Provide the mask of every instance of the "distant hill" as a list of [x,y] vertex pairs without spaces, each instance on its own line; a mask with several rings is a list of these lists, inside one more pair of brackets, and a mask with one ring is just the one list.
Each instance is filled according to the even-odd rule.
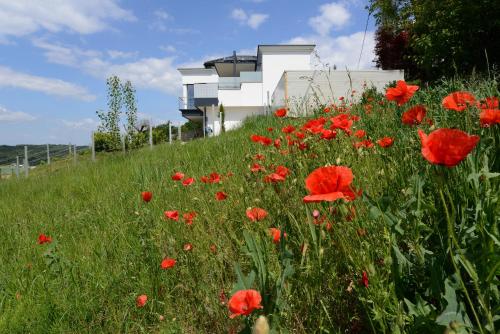
[[[9,165],[16,162],[16,157],[19,156],[21,165],[24,158],[24,145],[18,145],[12,146],[4,145],[0,145],[0,165]],[[28,157],[31,167],[47,161],[47,156],[46,145],[28,145]],[[69,154],[68,145],[49,145],[50,149],[51,157],[62,157]],[[77,151],[79,151],[87,148],[87,146],[77,146]]]

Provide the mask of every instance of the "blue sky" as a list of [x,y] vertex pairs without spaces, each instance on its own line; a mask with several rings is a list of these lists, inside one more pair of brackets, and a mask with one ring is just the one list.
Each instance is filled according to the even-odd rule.
[[[322,63],[356,69],[367,17],[366,1],[268,0],[183,0],[121,0],[0,0],[0,145],[54,143],[88,144],[91,131],[97,127],[98,121],[94,111],[106,108],[106,77],[115,74],[126,80],[131,80],[137,91],[138,107],[141,118],[152,118],[155,123],[167,121],[183,122],[176,105],[182,86],[177,67],[200,66],[206,60],[231,54],[234,49],[239,53],[255,54],[257,44],[315,43]],[[372,67],[374,21],[370,18],[360,68]]]

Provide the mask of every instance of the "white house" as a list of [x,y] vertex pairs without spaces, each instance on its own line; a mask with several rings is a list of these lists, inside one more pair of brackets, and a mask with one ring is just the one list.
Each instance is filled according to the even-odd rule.
[[[182,76],[183,96],[179,98],[179,109],[184,117],[190,120],[204,122],[205,128],[217,135],[220,131],[219,105],[223,104],[225,112],[225,129],[232,129],[240,125],[247,116],[266,113],[277,107],[287,107],[291,109],[302,106],[296,104],[292,105],[290,101],[304,101],[306,107],[313,103],[325,103],[333,101],[336,96],[345,96],[356,87],[360,92],[363,82],[381,88],[390,81],[403,79],[403,71],[354,71],[356,77],[354,86],[351,72],[341,71],[334,71],[335,93],[331,90],[332,85],[327,83],[329,76],[323,71],[312,71],[311,58],[315,45],[258,45],[257,55],[237,55],[234,51],[232,56],[206,61],[203,68],[178,68]],[[322,86],[330,88],[321,93],[324,98],[318,99],[317,96]]]

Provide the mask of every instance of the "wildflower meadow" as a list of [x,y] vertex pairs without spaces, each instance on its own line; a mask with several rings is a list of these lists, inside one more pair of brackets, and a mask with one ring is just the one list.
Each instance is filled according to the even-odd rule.
[[276,110],[272,115],[247,119],[242,128],[214,137],[135,151],[127,155],[109,154],[96,163],[86,162],[73,168],[27,179],[11,180],[0,184],[0,224],[2,232],[0,283],[0,333],[236,333],[330,333],[497,333],[500,329],[500,180],[500,133],[499,86],[496,78],[479,78],[447,80],[426,88],[401,80],[380,93],[368,86],[361,92],[353,92],[329,105],[318,105],[313,115],[289,118],[287,109]]

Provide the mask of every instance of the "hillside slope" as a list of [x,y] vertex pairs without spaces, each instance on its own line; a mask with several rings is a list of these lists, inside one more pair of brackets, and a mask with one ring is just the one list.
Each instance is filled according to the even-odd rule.
[[[453,320],[465,329],[499,325],[491,316],[500,305],[493,286],[498,285],[499,218],[499,126],[479,127],[479,109],[471,106],[463,113],[443,109],[441,99],[455,90],[469,90],[478,98],[499,95],[496,81],[464,83],[456,81],[431,89],[418,91],[402,108],[376,94],[365,95],[362,103],[351,108],[345,102],[325,113],[321,107],[314,119],[263,117],[249,119],[242,128],[219,137],[140,150],[125,156],[118,154],[35,178],[8,181],[0,184],[0,227],[3,233],[0,255],[0,333],[98,332],[225,333],[243,330],[243,317],[230,319],[226,301],[237,289],[250,288],[260,290],[264,309],[255,311],[247,323],[253,322],[256,314],[267,314],[274,329],[298,333],[383,332],[441,332]],[[427,108],[426,120],[418,127],[428,134],[435,129],[456,127],[481,137],[478,143],[461,163],[451,168],[434,165],[422,157],[418,128],[401,124],[401,112],[422,102]],[[347,174],[317,182],[321,189],[335,187],[348,201],[341,200],[302,203],[308,193],[304,180],[317,168],[336,165],[351,168],[354,178],[350,187]],[[170,177],[177,172],[185,173],[184,180],[193,177],[195,182],[186,186]],[[247,208],[266,209],[267,217],[247,215]],[[162,259],[175,258],[174,267],[162,270]],[[136,307],[136,297],[145,294],[148,298],[144,307]],[[393,138],[393,145],[376,144],[383,136]],[[140,198],[143,191],[153,192],[149,203]],[[40,233],[50,237],[52,242],[38,243]],[[224,192],[228,197],[217,201],[216,192]],[[286,237],[274,234],[269,228],[278,228]],[[336,136],[323,130],[330,126],[336,130]],[[446,307],[457,305],[453,312]]]

